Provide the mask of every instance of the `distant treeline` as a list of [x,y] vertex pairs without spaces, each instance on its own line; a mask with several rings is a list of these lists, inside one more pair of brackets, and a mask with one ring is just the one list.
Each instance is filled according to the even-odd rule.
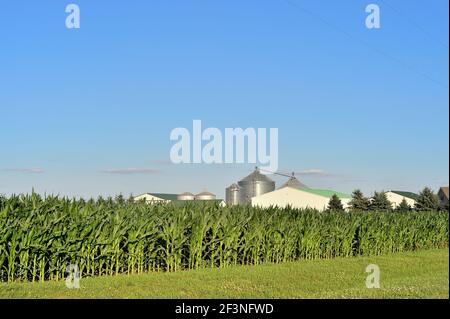
[[[415,199],[415,204],[413,207],[409,205],[404,197],[402,201],[398,206],[394,208],[392,203],[389,200],[385,192],[376,192],[375,190],[373,197],[365,197],[363,193],[358,189],[353,191],[351,200],[348,207],[350,210],[363,211],[394,211],[398,212],[419,211],[449,211],[448,201],[443,207],[439,202],[438,196],[429,188],[425,187],[417,196]],[[329,202],[328,207],[329,210],[340,211],[344,210],[342,203],[337,195],[333,195]]]

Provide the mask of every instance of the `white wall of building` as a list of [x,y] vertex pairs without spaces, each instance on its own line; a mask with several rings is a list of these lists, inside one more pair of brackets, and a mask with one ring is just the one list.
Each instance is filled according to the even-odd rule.
[[[289,187],[285,187],[262,195],[251,198],[251,204],[254,206],[265,208],[272,206],[277,206],[283,208],[289,205],[289,206],[300,209],[311,208],[319,210],[327,209],[330,198],[307,192]],[[352,199],[348,198],[340,198],[344,208],[348,208],[348,202]]]
[[387,199],[392,203],[392,208],[396,208],[401,203],[404,198],[409,205],[413,208],[416,202],[413,199],[399,195],[399,194],[389,191],[390,192],[386,192]]
[[135,201],[139,201],[145,199],[146,202],[151,203],[166,203],[170,202],[169,200],[165,200],[154,196],[150,194],[146,193],[135,197],[134,198]]

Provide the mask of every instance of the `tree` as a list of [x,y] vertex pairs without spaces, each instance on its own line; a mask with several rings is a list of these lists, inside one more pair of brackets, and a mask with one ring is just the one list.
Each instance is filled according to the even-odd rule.
[[337,195],[335,194],[334,193],[330,200],[328,204],[328,209],[334,211],[344,211],[344,209],[341,201]]
[[426,187],[420,192],[415,204],[415,209],[419,211],[433,211],[438,210],[439,206],[439,202],[438,198],[430,188]]
[[358,189],[357,189],[353,191],[351,200],[349,203],[351,209],[354,210],[364,210],[362,211],[368,210],[370,202],[369,199],[364,196],[362,192]]
[[407,202],[405,198],[403,198],[401,202],[396,209],[399,212],[407,212],[411,210],[411,207]]
[[127,204],[128,202],[130,204],[135,202],[134,199],[133,195],[131,194],[130,194],[127,200]]
[[120,194],[115,197],[115,201],[119,204],[123,204],[125,203],[125,199],[123,195],[121,194]]
[[392,205],[390,201],[388,199],[385,192],[374,192],[374,195],[370,204],[369,207],[370,210],[380,211],[384,211],[392,209]]

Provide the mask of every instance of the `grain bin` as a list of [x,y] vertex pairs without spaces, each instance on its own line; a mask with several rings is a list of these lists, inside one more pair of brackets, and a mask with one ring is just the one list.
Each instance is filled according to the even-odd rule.
[[229,205],[238,205],[240,200],[239,194],[240,190],[239,186],[235,183],[227,188],[226,189],[226,204]]
[[216,199],[216,195],[207,191],[205,191],[200,193],[196,195],[195,196],[195,200],[214,200]]
[[193,194],[189,192],[186,192],[179,194],[177,197],[178,200],[194,200],[195,198],[194,194]]
[[283,185],[279,187],[279,189],[287,187],[289,187],[297,189],[308,189],[308,187],[304,184],[299,181],[295,176],[291,176]]
[[265,175],[261,174],[257,167],[252,173],[244,178],[238,182],[239,189],[239,202],[242,204],[250,203],[252,197],[258,196],[275,190],[275,182]]

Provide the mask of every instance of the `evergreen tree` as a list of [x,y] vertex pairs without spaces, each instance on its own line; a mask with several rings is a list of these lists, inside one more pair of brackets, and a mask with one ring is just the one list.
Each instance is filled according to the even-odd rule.
[[125,203],[125,199],[123,195],[121,194],[120,194],[115,197],[115,201],[119,204],[123,204]]
[[0,212],[6,204],[7,200],[7,199],[4,195],[0,195]]
[[328,209],[334,211],[344,211],[344,209],[341,201],[337,195],[335,194],[334,193],[330,200],[328,204]]
[[411,207],[407,202],[405,198],[403,198],[403,199],[399,205],[396,209],[398,212],[407,212],[411,210]]
[[364,211],[368,210],[370,202],[369,199],[364,196],[362,192],[358,189],[357,189],[353,191],[351,200],[349,203],[351,209],[354,210],[360,210]]
[[439,206],[439,202],[438,198],[430,188],[426,187],[425,187],[422,192],[420,192],[415,204],[415,209],[419,211],[433,211],[438,210]]
[[374,195],[370,204],[369,207],[370,210],[381,211],[391,210],[392,209],[392,205],[390,201],[389,201],[385,192],[374,192]]
[[131,193],[127,200],[127,203],[134,203],[134,198],[132,194]]

